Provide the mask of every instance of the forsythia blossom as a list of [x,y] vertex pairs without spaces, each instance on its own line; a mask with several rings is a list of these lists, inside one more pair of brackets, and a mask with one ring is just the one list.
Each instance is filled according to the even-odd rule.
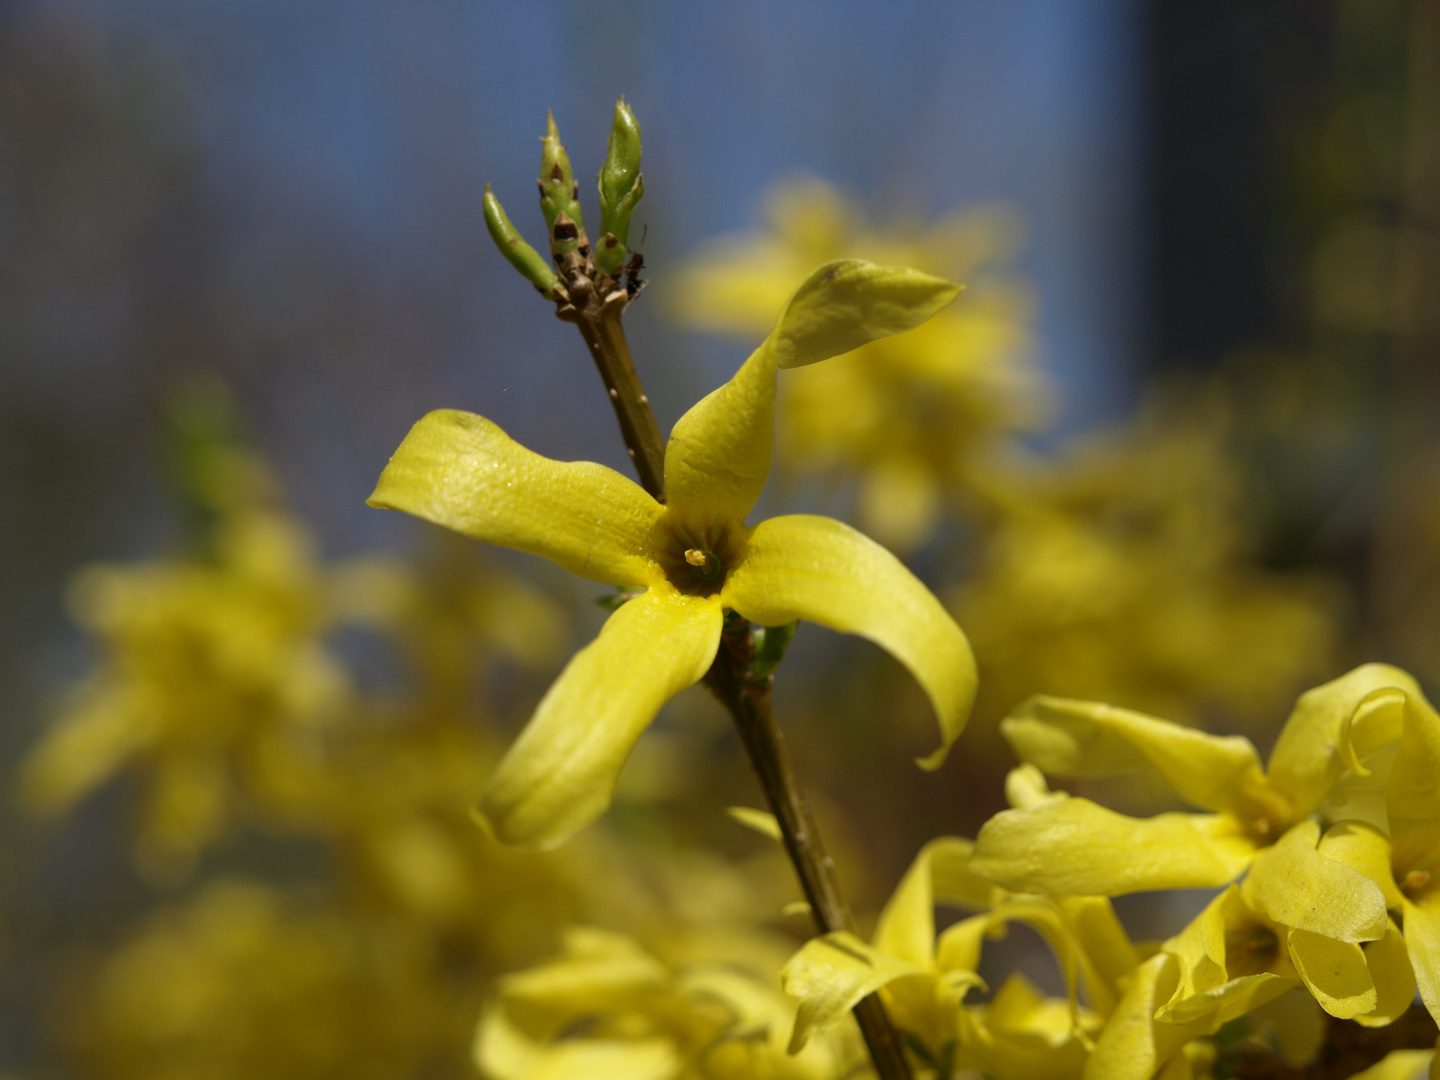
[[612,614],[597,640],[571,660],[487,785],[479,810],[496,835],[510,844],[553,848],[604,811],[629,750],[666,700],[703,677],[718,651],[725,609],[768,627],[804,619],[873,639],[907,666],[928,693],[940,722],[942,745],[924,764],[937,765],[965,722],[975,690],[974,662],[966,639],[935,597],[888,551],[847,526],[823,516],[788,516],[745,525],[771,471],[775,369],[811,364],[922,323],[953,298],[957,287],[922,273],[851,260],[822,266],[796,290],[771,333],[728,383],[698,403],[675,425],[665,455],[666,506],[624,477],[596,463],[559,463],[522,448],[482,416],[453,411],[432,412],[411,430],[380,478],[371,505],[403,510],[483,540],[539,554],[588,579],[647,590]]

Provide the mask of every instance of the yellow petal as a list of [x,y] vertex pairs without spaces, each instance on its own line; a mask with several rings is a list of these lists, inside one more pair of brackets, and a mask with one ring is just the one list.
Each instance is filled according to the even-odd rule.
[[1251,906],[1275,922],[1344,942],[1354,943],[1381,938],[1387,925],[1386,904],[1381,888],[1362,873],[1318,852],[1319,824],[1306,820],[1287,831],[1276,844],[1257,855],[1244,884],[1245,899]]
[[621,769],[636,740],[667,700],[705,675],[718,647],[722,618],[718,598],[685,597],[663,583],[614,612],[595,641],[575,655],[542,700],[533,717],[493,774],[481,799],[480,812],[498,840],[525,848],[553,848],[598,816],[608,806]]
[[1413,678],[1400,669],[1382,664],[1366,664],[1337,679],[1302,694],[1281,732],[1270,758],[1267,774],[1272,784],[1291,799],[1297,814],[1306,814],[1319,805],[1344,767],[1337,752],[1342,726],[1366,697],[1374,691],[1392,687],[1423,697]]
[[1132,975],[1116,1010],[1110,1017],[1085,1065],[1084,1080],[1149,1080],[1180,1052],[1185,1043],[1215,1031],[1216,1025],[1208,1018],[1188,1023],[1168,1023],[1155,1020],[1156,1009],[1171,996],[1178,980],[1175,957],[1161,952],[1138,967]]
[[1371,771],[1369,760],[1387,744],[1398,740],[1403,729],[1405,705],[1410,698],[1404,691],[1391,687],[1374,691],[1366,696],[1342,724],[1337,750],[1344,766],[1360,776],[1369,776]]
[[498,986],[509,1016],[536,1029],[562,1028],[577,1017],[632,1007],[652,996],[669,978],[668,968],[635,941],[621,934],[590,927],[578,927],[567,930],[564,954],[557,959],[502,977]]
[[1304,1066],[1314,1059],[1325,1040],[1328,1024],[1323,1012],[1303,985],[1252,1011],[1251,1019],[1271,1029],[1274,1042],[1283,1059],[1292,1066]]
[[957,624],[931,592],[887,550],[844,524],[826,517],[798,515],[768,519],[752,529],[740,560],[723,585],[722,602],[754,622],[773,627],[803,618],[841,632],[858,634],[881,646],[908,668],[927,693],[938,717],[942,741],[939,749],[919,763],[926,768],[937,768],[967,720],[976,689],[976,667],[969,644]]
[[930,852],[931,881],[935,904],[974,909],[986,909],[997,903],[1002,893],[994,884],[972,873],[968,865],[975,845],[972,840],[956,837],[947,837],[934,841],[927,846]]
[[1435,1050],[1392,1050],[1382,1060],[1358,1073],[1352,1075],[1348,1080],[1420,1080],[1435,1056]]
[[1024,809],[1005,810],[991,818],[980,831],[970,865],[972,871],[1012,891],[1114,896],[1138,891],[1223,885],[1241,872],[1249,857],[1243,845],[1222,843],[1206,835],[1207,816],[1169,813],[1148,819],[1128,818],[1082,798],[1066,798]]
[[736,822],[777,842],[782,840],[782,832],[778,821],[772,813],[744,806],[727,807],[726,814]]
[[404,511],[486,542],[540,555],[586,579],[617,585],[649,584],[662,575],[650,554],[651,532],[664,509],[641,488],[612,469],[590,462],[559,462],[540,456],[513,441],[494,423],[477,415],[454,410],[432,411],[413,426],[383,472],[368,505]]
[[[1182,932],[1163,945],[1164,951],[1176,957],[1180,979],[1170,999],[1157,1012],[1157,1019],[1167,1022],[1188,1022],[1206,1018],[1218,1025],[1251,1011],[1299,985],[1278,955],[1278,942],[1262,918],[1247,907],[1237,886],[1232,885],[1216,897]],[[1272,943],[1276,954],[1272,961],[1257,945],[1262,942]],[[1232,940],[1241,948],[1231,956]],[[1256,971],[1255,967],[1268,967],[1273,970]]]
[[775,369],[808,365],[854,349],[870,341],[908,330],[924,322],[954,298],[959,286],[908,268],[884,267],[854,259],[828,263],[814,271],[793,294],[769,336],[730,381],[694,405],[673,428],[665,457],[665,480],[668,503],[683,522],[698,529],[717,522],[742,523],[765,487],[773,458]]
[[648,1037],[631,1039],[572,1039],[559,1042],[541,1052],[524,1076],[524,1080],[575,1080],[578,1076],[590,1080],[674,1080],[684,1074],[685,1063],[673,1042],[666,1038]]
[[733,377],[686,412],[672,429],[665,453],[665,483],[668,506],[684,526],[697,530],[721,523],[737,525],[744,521],[765,487],[773,461],[775,373],[774,355],[764,344],[749,357]]
[[1081,963],[1077,947],[1070,934],[1070,929],[1055,901],[1047,897],[1013,897],[1005,900],[990,913],[991,926],[997,928],[1011,921],[1023,922],[1037,932],[1047,943],[1060,968],[1070,1009],[1072,1030],[1079,1031],[1079,1004],[1078,991]]
[[1423,697],[1417,694],[1407,698],[1398,754],[1386,785],[1387,805],[1391,815],[1404,818],[1440,818],[1440,786],[1435,782],[1440,773],[1440,717]]
[[146,723],[127,702],[118,702],[110,695],[87,693],[79,707],[50,729],[25,761],[21,775],[21,794],[29,807],[48,816],[64,812],[118,772],[131,756],[156,737],[154,723]]
[[1440,1024],[1440,904],[1433,900],[1420,906],[1406,899],[1403,908],[1403,933],[1420,996],[1432,1018]]
[[961,286],[910,268],[885,266],[851,258],[828,263],[816,269],[795,291],[767,340],[780,369],[804,366],[849,352],[871,341],[908,331],[929,319],[957,296]]
[[1108,899],[1101,896],[1061,896],[1056,900],[1065,920],[1068,931],[1078,950],[1082,975],[1088,988],[1090,1006],[1103,1017],[1112,1013],[1120,995],[1120,983],[1137,965],[1139,957]]
[[988,913],[960,920],[941,933],[936,948],[936,967],[940,972],[959,971],[972,971],[978,968],[984,940],[992,925]]
[[892,955],[926,967],[933,963],[935,942],[934,906],[935,902],[931,864],[934,851],[954,847],[951,838],[940,838],[926,844],[916,857],[880,914],[873,937],[874,946]]
[[1363,1026],[1376,1027],[1385,1026],[1397,1019],[1408,1009],[1415,997],[1416,981],[1402,934],[1394,922],[1389,921],[1385,936],[1363,946],[1366,963],[1378,994],[1376,1006],[1370,1012],[1354,1017]]
[[1318,847],[1320,854],[1327,858],[1339,861],[1363,874],[1377,884],[1385,897],[1387,909],[1399,909],[1402,902],[1401,894],[1394,880],[1391,864],[1391,841],[1371,825],[1355,821],[1343,821],[1327,830]]
[[1015,767],[1006,775],[1005,792],[1007,801],[1012,808],[1022,809],[1067,798],[1067,793],[1052,791],[1043,772],[1035,766],[1027,763]]
[[782,967],[781,976],[784,992],[800,1000],[789,1048],[791,1054],[801,1049],[813,1034],[822,1033],[843,1019],[860,1000],[896,979],[926,974],[925,969],[867,945],[852,933],[836,932],[809,941]]
[[1361,948],[1358,944],[1340,941],[1323,935],[1292,928],[1288,934],[1289,955],[1297,971],[1316,1000],[1327,1013],[1342,1019],[1349,1019],[1376,1008],[1378,996]]
[[1219,737],[1127,710],[1098,703],[1043,696],[1032,697],[1002,722],[1002,732],[1021,758],[1052,775],[1083,777],[1109,776],[1143,768],[1148,763],[1158,769],[1182,799],[1202,809],[1221,810],[1231,808],[1243,783],[1260,777],[1260,760],[1250,740],[1237,736]]

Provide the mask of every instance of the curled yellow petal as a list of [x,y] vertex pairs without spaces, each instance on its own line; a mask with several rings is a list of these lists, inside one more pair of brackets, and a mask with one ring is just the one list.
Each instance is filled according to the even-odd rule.
[[718,599],[685,596],[662,584],[624,605],[608,619],[596,640],[576,654],[541,701],[533,717],[491,777],[479,805],[481,816],[500,841],[525,848],[553,848],[598,816],[608,806],[621,769],[635,742],[667,700],[705,675],[718,647],[722,617]]
[[909,330],[928,320],[957,296],[961,286],[910,268],[879,265],[850,258],[827,263],[816,269],[794,292],[766,342],[781,369],[804,366],[848,352],[872,341]]
[[1423,698],[1414,679],[1401,669],[1381,664],[1366,664],[1337,679],[1302,694],[1282,730],[1270,757],[1267,774],[1273,785],[1289,797],[1298,814],[1306,814],[1320,804],[1345,766],[1335,748],[1339,745],[1342,726],[1368,695],[1375,691],[1393,687]]
[[1116,896],[1138,891],[1223,885],[1242,872],[1253,849],[1243,844],[1221,842],[1207,834],[1208,816],[1169,813],[1146,819],[1126,817],[1083,798],[1064,798],[1026,808],[1003,811],[990,819],[980,831],[970,865],[972,871],[1010,890],[1063,894]]
[[1158,770],[1181,797],[1194,806],[1215,811],[1231,808],[1243,784],[1260,777],[1260,760],[1252,743],[1240,736],[1220,737],[1106,704],[1037,695],[1027,701],[1002,722],[1002,732],[1022,759],[1053,775],[1084,777],[1108,776],[1140,769],[1148,763]]
[[1435,782],[1440,773],[1440,717],[1423,697],[1418,694],[1407,698],[1398,752],[1386,786],[1387,804],[1390,815],[1402,818],[1440,818],[1440,786]]
[[750,512],[765,486],[773,458],[775,369],[808,365],[917,326],[951,301],[960,287],[909,268],[880,266],[859,260],[843,260],[820,266],[796,289],[765,342],[751,355],[732,379],[691,408],[673,428],[665,457],[666,496],[677,515],[697,528],[721,521],[740,523]]
[[524,448],[486,418],[453,409],[430,412],[414,425],[382,473],[368,505],[403,511],[483,541],[539,555],[586,579],[617,585],[650,584],[662,573],[648,553],[652,530],[664,509],[640,487],[617,472],[593,462],[556,462]]
[[868,945],[849,932],[837,932],[810,940],[786,964],[780,973],[785,993],[800,1000],[789,1048],[791,1054],[800,1050],[813,1034],[822,1033],[844,1018],[861,999],[897,979],[928,974],[924,968]]
[[874,946],[890,954],[923,966],[929,966],[934,962],[935,934],[932,858],[936,852],[953,852],[956,841],[950,838],[940,838],[926,844],[916,857],[880,914],[873,937]]
[[1162,952],[1150,958],[1135,970],[1118,1005],[1106,1024],[1085,1064],[1083,1080],[1151,1080],[1192,1039],[1212,1033],[1218,1025],[1210,1018],[1184,1023],[1169,1023],[1155,1020],[1155,1014],[1160,1005],[1170,998],[1179,979],[1175,957]]
[[1299,985],[1281,952],[1280,941],[1264,920],[1246,905],[1237,886],[1231,885],[1211,902],[1182,932],[1166,942],[1162,949],[1176,958],[1180,978],[1171,997],[1157,1013],[1157,1019],[1168,1022],[1189,1022],[1206,1018],[1218,1025],[1251,1011]]
[[1409,1008],[1415,997],[1416,981],[1402,934],[1398,927],[1391,920],[1384,936],[1363,946],[1366,963],[1377,992],[1377,1001],[1373,1010],[1353,1018],[1363,1026],[1383,1027],[1397,1019]]
[[925,768],[937,768],[964,726],[974,698],[977,678],[974,658],[963,632],[933,594],[890,552],[850,527],[827,517],[796,515],[767,519],[751,531],[742,556],[723,587],[722,602],[750,620],[771,627],[803,619],[872,640],[905,665],[926,692],[936,712],[941,732],[941,747],[919,763]]
[[1297,971],[1316,1000],[1327,1013],[1343,1020],[1374,1010],[1379,1000],[1362,948],[1356,943],[1339,941],[1321,934],[1293,928],[1288,931],[1288,945],[1290,957]]
[[1317,851],[1319,824],[1307,820],[1287,831],[1278,842],[1258,855],[1243,886],[1246,902],[1275,922],[1344,942],[1355,943],[1381,938],[1387,925],[1386,904],[1380,886],[1362,873]]

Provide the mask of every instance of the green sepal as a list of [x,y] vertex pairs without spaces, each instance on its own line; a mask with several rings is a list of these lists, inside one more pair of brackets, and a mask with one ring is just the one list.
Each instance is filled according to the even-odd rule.
[[626,262],[628,233],[632,214],[644,193],[643,175],[640,171],[641,157],[641,130],[633,111],[622,98],[616,102],[612,127],[607,146],[607,156],[598,177],[601,211],[601,228],[595,256],[597,269],[615,277]]
[[529,281],[548,299],[553,299],[558,279],[549,262],[521,237],[487,183],[483,200],[484,216],[488,231],[500,251],[516,270]]
[[578,189],[565,147],[561,144],[553,113],[547,112],[547,131],[542,140],[542,159],[539,180],[542,211],[545,217],[552,253],[558,257],[570,254],[579,248],[584,238],[583,218],[578,198]]

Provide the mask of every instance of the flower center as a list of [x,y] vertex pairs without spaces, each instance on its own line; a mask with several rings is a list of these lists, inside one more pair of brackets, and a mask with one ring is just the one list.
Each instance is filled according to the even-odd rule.
[[723,525],[692,527],[672,521],[662,522],[657,557],[668,579],[677,590],[687,595],[710,596],[718,592],[723,585],[727,569],[734,564],[736,552],[730,529]]
[[1225,963],[1227,974],[1231,978],[1262,973],[1270,969],[1279,955],[1279,942],[1275,933],[1261,923],[1227,927],[1225,934]]
[[1397,885],[1410,901],[1418,903],[1440,892],[1440,850],[1420,841],[1414,836],[1392,838],[1392,868]]

